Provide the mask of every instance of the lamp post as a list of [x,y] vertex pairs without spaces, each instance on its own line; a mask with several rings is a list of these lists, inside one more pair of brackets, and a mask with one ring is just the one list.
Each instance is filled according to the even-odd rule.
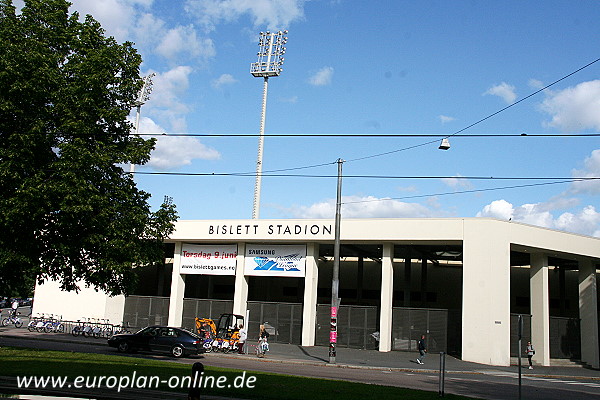
[[256,63],[251,63],[250,72],[254,77],[263,77],[264,81],[263,86],[263,92],[258,151],[256,170],[256,175],[252,216],[253,219],[258,219],[259,215],[261,184],[262,165],[264,136],[264,130],[266,114],[266,108],[268,85],[268,78],[280,75],[284,60],[283,56],[286,50],[284,46],[287,42],[286,31],[268,32],[260,32],[258,59]]
[[342,165],[344,161],[341,158],[336,161],[338,165],[337,186],[335,224],[334,258],[332,281],[331,314],[330,315],[330,336],[329,357],[329,361],[332,365],[336,363],[337,328],[337,315],[340,302],[339,293],[339,275],[340,259],[341,205],[342,181]]
[[[152,79],[155,75],[155,73],[152,73],[143,78],[143,83],[142,87],[138,93],[138,96],[136,100],[133,105],[136,106],[135,134],[137,136],[139,132],[139,122],[141,110],[141,106],[147,101],[149,100],[150,92],[151,94],[153,84]],[[130,172],[132,175],[135,171],[135,164],[131,162],[130,167]]]

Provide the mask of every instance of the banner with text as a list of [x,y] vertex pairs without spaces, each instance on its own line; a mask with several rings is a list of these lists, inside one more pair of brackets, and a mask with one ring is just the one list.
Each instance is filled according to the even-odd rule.
[[185,244],[185,242],[182,246],[181,263],[180,274],[224,275],[235,275],[237,250],[237,245],[205,245]]
[[306,245],[252,245],[248,244],[246,247],[245,262],[245,275],[260,276],[301,277],[305,277],[306,253]]

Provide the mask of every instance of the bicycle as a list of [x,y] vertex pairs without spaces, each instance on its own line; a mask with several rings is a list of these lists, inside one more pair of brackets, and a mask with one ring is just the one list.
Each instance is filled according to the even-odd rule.
[[60,333],[64,333],[64,326],[62,322],[61,323],[62,316],[59,317],[61,318],[55,318],[51,315],[44,325],[43,329],[45,333],[51,333],[49,332]]
[[266,352],[269,351],[269,346],[268,342],[266,338],[260,338],[258,343],[256,346],[256,353],[257,357],[262,358],[264,357]]
[[2,320],[2,326],[5,327],[9,325],[10,324],[14,324],[15,328],[20,328],[23,324],[22,320],[17,316],[21,313],[17,312],[16,315],[12,314]]

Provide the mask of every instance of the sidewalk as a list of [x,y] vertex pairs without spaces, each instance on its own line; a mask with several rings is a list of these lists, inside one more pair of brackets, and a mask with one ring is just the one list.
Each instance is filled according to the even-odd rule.
[[[337,347],[336,364],[329,364],[329,348],[324,346],[303,347],[298,345],[274,343],[270,343],[270,351],[264,359],[257,359],[253,354],[239,355],[235,353],[206,353],[205,357],[251,358],[265,362],[298,363],[305,365],[327,365],[333,368],[353,368],[376,369],[406,371],[439,371],[440,365],[440,354],[429,353],[425,358],[425,365],[416,364],[417,353],[400,351],[382,352],[371,350],[350,349]],[[577,379],[583,378],[600,380],[600,371],[587,368],[578,364],[563,360],[551,360],[552,366],[547,367],[534,364],[534,370],[527,369],[527,358],[522,358],[522,375]],[[29,332],[25,326],[19,329],[12,327],[0,327],[0,336],[16,338],[53,341],[67,343],[86,343],[98,345],[106,345],[106,338],[86,338],[82,336],[75,337],[68,334],[62,334]],[[517,359],[512,359],[510,367],[486,365],[468,362],[446,355],[445,360],[445,368],[447,373],[463,373],[486,374],[496,372],[518,374]],[[248,352],[254,352],[253,342],[249,342],[246,347]]]

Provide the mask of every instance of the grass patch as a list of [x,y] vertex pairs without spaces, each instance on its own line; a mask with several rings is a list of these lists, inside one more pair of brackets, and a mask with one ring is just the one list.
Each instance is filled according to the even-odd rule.
[[[114,355],[93,354],[3,347],[0,351],[0,376],[67,376],[71,382],[78,376],[89,377],[89,382],[101,376],[132,377],[133,372],[138,377],[157,377],[162,380],[175,382],[190,376],[191,365],[178,363]],[[227,387],[235,382],[240,383],[243,370],[206,367],[204,379],[211,379],[215,380],[219,377],[225,377],[226,381],[223,388],[202,388],[202,394],[249,399],[298,400],[302,399],[321,400],[343,399],[354,400],[397,398],[423,400],[439,398],[437,393],[401,388],[322,379],[309,378],[278,374],[249,371],[245,372],[246,382],[249,377],[257,377],[252,388],[243,388]],[[461,396],[446,395],[450,400],[469,399]],[[172,390],[164,383],[157,388],[161,390]],[[176,390],[186,393],[187,389]]]

